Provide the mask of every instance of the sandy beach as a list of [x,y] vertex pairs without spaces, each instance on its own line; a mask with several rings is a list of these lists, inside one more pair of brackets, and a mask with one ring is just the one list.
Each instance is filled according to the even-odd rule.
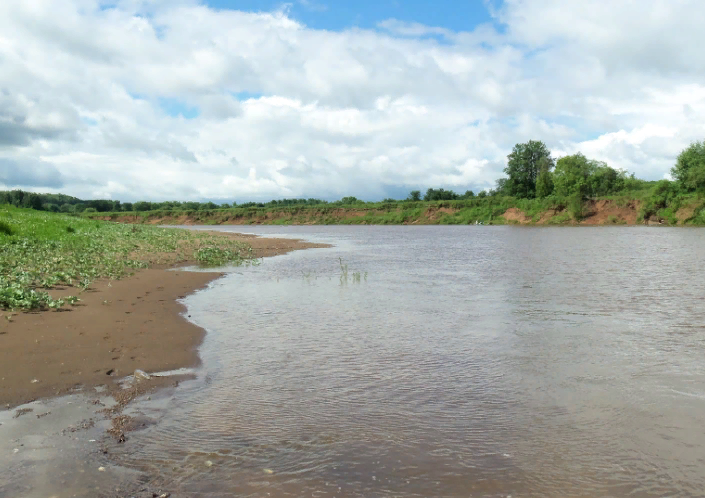
[[[115,380],[131,374],[137,369],[147,372],[167,371],[199,364],[197,349],[204,336],[204,331],[188,321],[179,299],[203,287],[221,275],[217,272],[192,272],[169,268],[150,268],[122,280],[98,281],[80,295],[81,303],[69,310],[14,313],[0,323],[0,407],[7,409],[42,398],[66,394],[79,387],[112,386]],[[245,241],[252,246],[257,258],[274,256],[296,250],[323,246],[297,240],[265,238],[244,234],[213,232]],[[184,261],[179,266],[187,266],[194,262]],[[56,292],[73,293],[75,289]]]

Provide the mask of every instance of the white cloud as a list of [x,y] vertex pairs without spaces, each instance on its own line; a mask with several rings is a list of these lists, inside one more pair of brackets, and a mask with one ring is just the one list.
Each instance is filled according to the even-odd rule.
[[[59,190],[76,196],[133,199],[266,199],[283,196],[382,197],[393,187],[445,186],[459,190],[487,188],[500,176],[506,156],[516,141],[542,139],[558,154],[577,151],[655,180],[666,175],[680,149],[705,136],[705,58],[699,49],[705,42],[698,20],[705,17],[705,3],[698,0],[564,2],[557,0],[507,0],[495,13],[501,29],[485,24],[465,33],[394,20],[381,22],[379,31],[354,28],[340,32],[310,29],[287,12],[253,13],[209,9],[195,1],[123,0],[114,8],[101,8],[99,0],[6,0],[0,6],[0,185]],[[195,107],[201,113],[192,120],[178,114]]]

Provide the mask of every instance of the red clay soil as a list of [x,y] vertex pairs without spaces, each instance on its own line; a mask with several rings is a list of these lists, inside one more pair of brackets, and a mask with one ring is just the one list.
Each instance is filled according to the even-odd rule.
[[532,218],[528,217],[524,212],[516,208],[509,208],[502,216],[508,221],[517,222],[521,224],[527,224],[531,222]]
[[[598,201],[587,201],[584,205],[584,217],[579,224],[584,225],[595,225],[622,224],[633,225],[637,223],[637,217],[640,206],[638,201],[631,201],[624,206],[619,206],[611,200],[600,200]],[[502,216],[508,221],[523,224],[530,224],[534,221],[522,211],[516,208],[509,208]],[[553,217],[564,212],[556,210],[549,210],[542,213],[539,220],[535,223],[538,225],[548,224]]]
[[[12,314],[11,321],[4,319],[0,322],[0,407],[15,406],[39,398],[65,393],[79,385],[87,387],[108,384],[139,369],[149,372],[162,371],[197,365],[199,360],[196,348],[203,339],[204,331],[181,316],[185,309],[177,300],[206,285],[222,274],[149,269],[122,280],[97,282],[87,291],[80,295],[80,304],[66,311],[49,311]],[[322,246],[296,240],[260,238],[238,234],[227,234],[251,244],[257,257],[267,257],[299,249]],[[58,292],[65,294],[75,293],[75,288]]]
[[[195,219],[189,215],[167,216],[146,219],[140,216],[132,215],[120,215],[115,217],[105,216],[99,216],[95,219],[125,223],[130,223],[160,225],[158,224],[171,225],[181,225],[188,226],[204,224],[204,220]],[[286,219],[290,217],[292,213],[284,212],[269,211],[254,217],[249,216],[245,217],[225,217],[218,220],[218,225],[238,225],[267,223],[277,219]],[[375,211],[367,211],[361,210],[355,211],[344,209],[337,209],[329,213],[330,216],[342,220],[363,217],[369,213],[375,214]],[[314,224],[316,219],[321,214],[313,211],[309,214],[314,217],[309,224]]]
[[611,200],[601,200],[597,201],[589,201],[584,204],[584,217],[580,224],[588,225],[623,224],[633,225],[636,224],[639,208],[638,201],[631,201],[624,206],[620,207]]

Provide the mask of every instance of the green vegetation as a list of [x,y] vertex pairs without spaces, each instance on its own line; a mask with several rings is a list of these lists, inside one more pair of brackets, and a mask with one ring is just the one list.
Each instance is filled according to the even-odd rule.
[[0,233],[1,233],[8,236],[12,235],[13,231],[12,228],[9,223],[3,220],[0,220]]
[[197,249],[193,255],[194,259],[199,262],[201,266],[208,267],[214,267],[221,266],[233,262],[240,265],[244,260],[248,262],[252,260],[250,247],[247,254],[243,254],[244,246],[240,243],[234,243],[234,247],[221,247],[217,245],[208,245]]
[[504,171],[509,178],[498,180],[496,189],[507,195],[520,198],[535,198],[537,179],[541,170],[549,171],[553,166],[553,160],[550,155],[550,151],[543,142],[530,140],[529,142],[515,145],[511,153],[507,156],[508,160],[507,166]]
[[[567,196],[552,195],[530,199],[521,199],[496,193],[475,196],[471,198],[443,201],[433,201],[359,202],[347,205],[323,205],[317,206],[233,208],[201,211],[165,210],[137,213],[96,213],[85,217],[127,221],[131,223],[147,223],[154,221],[165,224],[181,224],[185,218],[194,223],[206,225],[233,224],[272,224],[281,225],[304,224],[373,224],[377,225],[422,224],[503,224],[508,222],[502,217],[509,208],[517,208],[536,222],[551,224],[570,223],[580,221],[592,213],[590,205],[600,199],[609,202],[616,208],[625,208],[635,213],[631,222],[642,222],[651,218],[663,219],[665,223],[672,224],[705,225],[705,210],[700,209],[705,203],[705,196],[699,192],[659,193],[659,186],[663,182],[643,182],[641,189],[626,191],[598,198],[585,199],[579,194]],[[546,220],[541,218],[545,213],[551,214]],[[687,209],[675,217],[680,208]],[[675,182],[662,181],[670,185]]]
[[[470,199],[474,197],[474,193],[470,190],[466,191],[466,193],[462,195],[457,194],[451,190],[445,190],[442,188],[437,189],[429,188],[424,196],[423,201],[438,201],[466,199]],[[410,193],[414,195],[414,192]]]
[[672,169],[672,175],[678,183],[681,189],[692,191],[701,190],[705,189],[705,141],[699,141],[692,144],[687,148],[678,156],[676,165]]
[[[341,285],[346,285],[349,281],[349,271],[348,264],[343,262],[342,258],[339,258],[340,270],[341,270],[340,281]],[[363,273],[360,271],[352,271],[352,283],[360,283],[363,277]],[[367,281],[368,272],[364,272],[364,280]]]
[[[597,205],[597,201],[609,201],[609,208],[621,208],[635,212],[629,222],[656,222],[668,224],[705,225],[705,142],[694,142],[680,154],[671,172],[674,180],[644,181],[625,171],[613,168],[604,162],[588,158],[580,152],[555,159],[544,142],[531,140],[517,145],[507,157],[506,177],[497,180],[495,188],[477,193],[468,190],[463,194],[441,188],[428,188],[424,194],[419,190],[412,190],[404,201],[388,198],[380,202],[366,202],[349,195],[333,202],[313,198],[273,200],[265,203],[227,203],[223,204],[175,201],[122,203],[108,200],[85,201],[60,194],[37,194],[19,191],[0,192],[0,202],[50,211],[83,213],[84,217],[137,223],[155,220],[161,223],[176,223],[185,219],[198,223],[212,225],[226,223],[250,224],[257,223],[286,225],[307,223],[324,224],[382,224],[431,223],[436,224],[507,223],[503,216],[508,208],[516,208],[535,223],[577,223],[589,218],[605,205]],[[611,216],[619,223],[626,223],[625,214],[611,212],[601,218],[603,224]],[[514,221],[524,223],[525,219]]]
[[57,287],[74,287],[79,291],[88,288],[94,280],[101,278],[118,279],[139,269],[157,264],[168,265],[194,260],[206,266],[221,265],[227,263],[240,264],[252,261],[252,251],[249,245],[221,236],[184,230],[145,226],[131,226],[21,208],[6,205],[0,207],[0,309],[36,309],[57,308],[78,302],[78,297],[72,296],[55,299],[51,297],[48,291]]
[[551,172],[551,167],[553,166],[552,161],[543,157],[539,164],[539,173],[536,182],[536,197],[541,198],[547,197],[553,194],[555,186]]

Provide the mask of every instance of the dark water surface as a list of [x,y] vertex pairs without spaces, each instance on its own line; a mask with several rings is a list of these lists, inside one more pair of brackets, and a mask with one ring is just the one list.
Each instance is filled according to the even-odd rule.
[[[186,382],[147,415],[159,417],[159,423],[135,434],[118,460],[129,468],[145,472],[177,496],[271,496],[598,497],[705,496],[705,230],[652,228],[381,227],[357,227],[223,227],[219,229],[294,237],[336,244],[335,248],[308,250],[265,260],[260,267],[234,269],[207,289],[186,299],[191,319],[209,331],[201,350],[203,365],[197,380]],[[341,274],[339,258],[349,265],[347,282]]]

